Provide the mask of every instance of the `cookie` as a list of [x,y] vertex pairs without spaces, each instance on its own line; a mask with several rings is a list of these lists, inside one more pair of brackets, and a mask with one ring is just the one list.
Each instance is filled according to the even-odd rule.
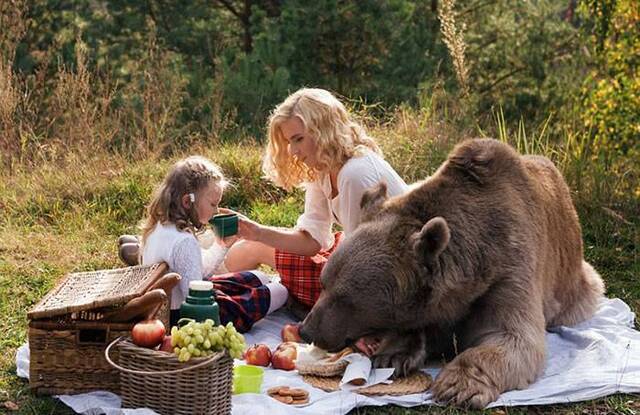
[[267,394],[270,396],[272,395],[279,394],[279,392],[281,388],[281,386],[275,386],[277,387],[272,387],[267,390]]
[[309,398],[308,396],[306,397],[297,399],[293,399],[292,404],[294,405],[298,405],[305,404],[309,402]]
[[302,388],[291,388],[287,386],[276,386],[268,389],[267,394],[271,397],[285,404],[295,404],[293,405],[305,404],[309,402],[309,392]]
[[293,398],[290,396],[274,395],[271,397],[283,403],[288,404],[292,404],[293,402]]
[[292,388],[284,391],[280,391],[280,395],[285,396],[292,396],[294,399],[298,399],[307,398],[309,395],[307,391],[303,389],[299,388]]

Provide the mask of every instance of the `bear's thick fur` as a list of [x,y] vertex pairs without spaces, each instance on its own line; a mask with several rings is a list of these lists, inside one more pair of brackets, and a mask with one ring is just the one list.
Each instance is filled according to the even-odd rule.
[[301,335],[324,349],[337,350],[364,336],[377,336],[379,341],[373,360],[376,367],[394,367],[397,375],[404,375],[422,367],[427,358],[453,358],[443,368],[432,386],[434,397],[439,401],[480,408],[495,400],[502,391],[525,388],[542,372],[545,361],[545,328],[558,325],[573,325],[588,318],[593,314],[604,291],[603,281],[590,265],[584,261],[580,226],[567,186],[558,170],[544,157],[519,155],[508,145],[492,139],[474,139],[459,144],[433,176],[412,186],[408,193],[387,200],[385,186],[370,191],[362,198],[363,220],[359,227],[331,256],[322,273],[323,294],[301,326]]

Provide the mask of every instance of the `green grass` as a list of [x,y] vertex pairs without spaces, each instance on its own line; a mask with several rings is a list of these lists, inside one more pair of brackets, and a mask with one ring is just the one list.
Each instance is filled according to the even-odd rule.
[[[71,412],[57,400],[34,396],[26,383],[15,375],[15,351],[26,339],[26,313],[66,272],[114,267],[118,265],[115,242],[118,234],[135,232],[151,192],[173,161],[186,153],[167,159],[159,157],[142,160],[133,160],[100,152],[80,156],[73,151],[62,161],[42,162],[37,169],[15,167],[11,174],[1,173],[0,189],[0,328],[0,413],[33,414],[66,414]],[[637,173],[631,167],[634,160],[619,160],[603,168],[600,150],[589,147],[575,136],[561,145],[549,144],[544,133],[531,135],[525,143],[523,137],[524,129],[512,134],[502,127],[504,139],[548,155],[562,168],[572,189],[583,227],[586,257],[605,278],[609,297],[621,297],[636,313],[640,312],[640,262],[638,258],[640,209]],[[200,147],[189,152],[203,154],[216,160],[234,183],[224,197],[224,204],[243,211],[258,221],[279,226],[291,226],[302,209],[302,192],[287,194],[262,181],[259,168],[261,148],[253,143],[248,144]],[[414,113],[403,113],[391,124],[372,126],[373,135],[381,138],[381,144],[390,162],[409,182],[425,177],[436,169],[454,142],[457,134],[450,134]],[[499,409],[490,412],[520,414],[528,413],[563,414],[604,413],[640,413],[640,396],[617,395],[594,401],[579,404]],[[464,412],[452,408],[422,407],[407,409],[388,406],[380,408],[358,408],[351,412],[356,414],[417,413],[456,414]],[[17,403],[19,411],[10,411],[2,404],[8,401]]]

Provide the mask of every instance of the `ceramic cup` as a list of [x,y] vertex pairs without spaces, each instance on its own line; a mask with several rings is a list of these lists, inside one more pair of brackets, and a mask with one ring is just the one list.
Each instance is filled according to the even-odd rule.
[[210,225],[212,226],[216,234],[219,238],[223,238],[237,234],[238,228],[238,216],[234,213],[230,214],[223,214],[217,215],[213,217],[209,220]]

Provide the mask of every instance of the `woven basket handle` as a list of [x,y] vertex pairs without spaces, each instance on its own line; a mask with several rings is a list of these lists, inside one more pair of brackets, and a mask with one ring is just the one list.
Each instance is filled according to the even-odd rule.
[[221,353],[217,353],[205,360],[197,364],[183,368],[163,371],[144,371],[129,369],[123,367],[112,361],[109,355],[110,350],[113,346],[124,338],[122,335],[110,343],[105,350],[105,357],[108,363],[113,367],[121,371],[133,374],[140,375],[153,375],[172,374],[184,372],[201,367],[205,366],[221,358],[222,354]]

